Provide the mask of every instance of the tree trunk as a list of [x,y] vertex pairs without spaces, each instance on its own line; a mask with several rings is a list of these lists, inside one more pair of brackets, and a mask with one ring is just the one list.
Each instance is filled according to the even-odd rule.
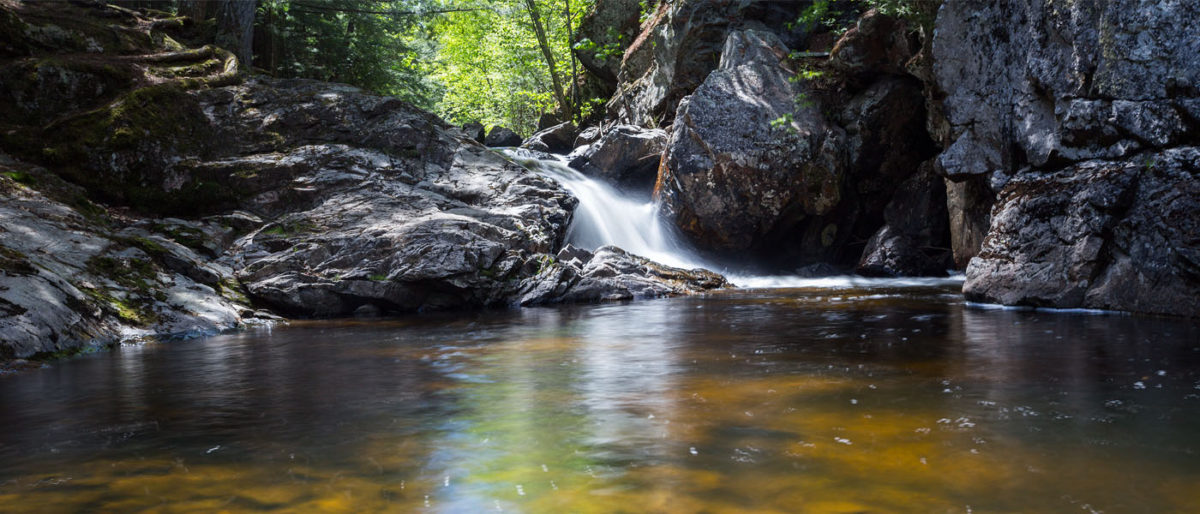
[[237,56],[243,70],[249,70],[252,63],[252,49],[254,20],[257,7],[257,0],[220,0],[216,2],[216,19],[217,23],[216,44],[227,49]]
[[554,93],[562,114],[565,118],[573,118],[571,107],[565,96],[557,71],[557,67],[536,5],[534,0],[525,0],[526,7],[532,22],[536,38],[548,66]]
[[572,121],[579,122],[576,117],[579,113],[580,97],[579,99],[577,64],[575,52],[573,51],[574,39],[572,24],[573,24],[570,0],[565,0],[565,7],[567,34],[567,45],[571,61],[571,104]]
[[206,19],[209,2],[202,0],[181,0],[178,12],[178,14],[189,17],[194,21],[198,23]]

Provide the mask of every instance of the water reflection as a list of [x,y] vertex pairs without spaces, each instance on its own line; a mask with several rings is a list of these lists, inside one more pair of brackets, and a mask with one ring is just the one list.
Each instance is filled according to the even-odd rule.
[[1161,318],[965,309],[949,288],[936,284],[875,283],[850,287],[736,291],[704,297],[609,305],[426,316],[379,322],[312,323],[176,343],[127,347],[0,380],[0,510],[281,510],[478,512],[496,510],[536,512],[689,511],[725,512],[990,511],[1186,511],[1200,504],[1196,433],[1200,433],[1200,328],[1196,323]]

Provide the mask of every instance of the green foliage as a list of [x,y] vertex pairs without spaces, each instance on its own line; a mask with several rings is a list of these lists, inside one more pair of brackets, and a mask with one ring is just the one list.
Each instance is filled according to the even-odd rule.
[[[540,114],[557,111],[552,78],[537,41],[525,0],[496,0],[486,3],[487,9],[446,13],[431,26],[432,33],[436,34],[436,58],[430,67],[431,77],[444,89],[433,109],[440,115],[459,124],[477,120],[488,126],[503,125],[527,136],[535,129]],[[568,32],[568,21],[572,34],[593,0],[571,0],[571,19],[565,17],[566,0],[535,0],[552,54],[557,62],[560,83],[571,84],[571,56]],[[613,51],[598,47],[597,51]]]
[[422,73],[422,63],[432,55],[425,21],[432,15],[425,12],[439,6],[432,0],[379,1],[344,2],[332,0],[263,0],[257,18],[266,38],[258,44],[255,64],[280,77],[299,77],[346,83],[379,93],[396,96],[423,107],[430,107],[436,87]]

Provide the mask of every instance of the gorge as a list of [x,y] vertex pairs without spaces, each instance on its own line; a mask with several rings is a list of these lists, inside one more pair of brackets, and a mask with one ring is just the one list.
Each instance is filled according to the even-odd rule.
[[[0,512],[101,510],[480,511],[1164,511],[1194,510],[1200,366],[1200,14],[1200,4],[1167,0],[661,0],[399,2],[0,0],[0,463]],[[364,50],[355,38],[394,24],[412,32],[384,34],[447,60],[521,29],[533,34],[521,59],[390,69],[405,87],[384,90],[370,70],[340,76],[311,54]],[[484,66],[516,68],[540,91],[540,111],[523,111],[529,91],[502,91]],[[311,21],[343,23],[339,41],[280,42]],[[465,88],[480,88],[512,116],[510,128],[494,122]],[[529,55],[548,62],[548,76],[522,70]],[[518,20],[482,26],[489,15]]]

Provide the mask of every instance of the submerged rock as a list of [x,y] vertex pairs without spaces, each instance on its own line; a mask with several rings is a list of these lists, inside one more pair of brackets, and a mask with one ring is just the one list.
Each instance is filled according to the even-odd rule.
[[999,194],[990,230],[979,255],[968,266],[964,294],[971,301],[1064,308],[1088,308],[1200,317],[1200,211],[1200,147],[1183,147],[1144,155],[1144,161],[1088,161],[1053,172],[1027,172],[1014,177]]

